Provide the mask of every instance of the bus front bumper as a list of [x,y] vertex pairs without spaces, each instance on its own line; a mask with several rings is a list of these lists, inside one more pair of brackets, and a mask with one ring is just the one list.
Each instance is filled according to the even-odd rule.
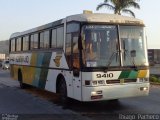
[[115,99],[131,97],[142,96],[147,96],[149,93],[149,89],[150,83],[137,83],[133,84],[134,83],[130,84],[126,84],[112,85],[103,86],[93,87],[89,87],[83,86],[82,91],[82,101],[96,101],[111,100]]

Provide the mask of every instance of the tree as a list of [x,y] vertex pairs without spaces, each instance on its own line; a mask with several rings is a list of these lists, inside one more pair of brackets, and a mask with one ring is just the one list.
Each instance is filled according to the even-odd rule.
[[140,1],[138,0],[104,0],[104,3],[100,3],[97,7],[97,10],[102,9],[100,8],[107,7],[109,9],[114,11],[114,15],[115,14],[121,15],[121,13],[127,13],[134,17],[135,17],[134,11],[133,13],[131,10],[127,9],[131,7],[138,9],[140,9],[140,5],[135,1]]

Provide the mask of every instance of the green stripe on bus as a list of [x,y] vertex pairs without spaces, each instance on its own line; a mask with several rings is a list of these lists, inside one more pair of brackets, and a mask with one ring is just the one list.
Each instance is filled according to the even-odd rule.
[[122,71],[118,79],[128,78],[130,74],[130,71]]
[[138,75],[138,71],[122,71],[118,79],[127,79],[125,78],[132,79],[136,79]]
[[42,66],[47,68],[45,70],[45,68],[41,70],[39,82],[39,87],[43,89],[45,88],[47,78],[48,74],[48,70],[50,70],[48,68],[49,66],[52,53],[50,51],[49,53],[45,53],[44,58],[43,56]]
[[138,75],[138,71],[131,71],[129,77],[127,78],[132,79],[136,79]]
[[43,68],[35,68],[35,72],[34,79],[32,83],[32,85],[33,85],[40,88],[44,89],[45,87],[48,73],[50,61],[52,53],[53,52],[50,52],[46,53],[39,53],[34,56],[36,56],[36,60],[33,60],[37,62],[33,63],[37,65],[35,66],[39,66]]

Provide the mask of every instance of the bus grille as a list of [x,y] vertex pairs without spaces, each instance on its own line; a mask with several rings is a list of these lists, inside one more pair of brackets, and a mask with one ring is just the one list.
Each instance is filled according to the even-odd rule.
[[[109,84],[117,84],[121,83],[121,80],[106,80],[106,83]],[[125,79],[124,78],[123,83],[126,83],[137,82],[137,79]]]

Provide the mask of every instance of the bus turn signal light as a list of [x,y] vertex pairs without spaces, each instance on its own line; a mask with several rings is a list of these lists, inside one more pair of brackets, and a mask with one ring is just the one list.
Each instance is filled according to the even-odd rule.
[[91,100],[100,99],[104,98],[103,97],[103,95],[94,95],[96,96],[91,96]]

